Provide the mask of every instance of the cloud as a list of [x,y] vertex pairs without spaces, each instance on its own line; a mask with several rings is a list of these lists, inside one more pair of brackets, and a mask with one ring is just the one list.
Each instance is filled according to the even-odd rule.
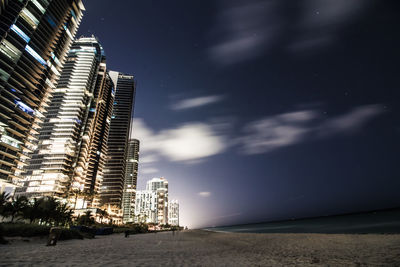
[[[220,0],[215,25],[211,31],[211,39],[216,41],[209,47],[208,52],[212,59],[223,66],[231,65],[253,59],[264,54],[273,47],[286,48],[291,52],[310,51],[315,51],[316,48],[323,47],[331,43],[336,39],[338,34],[350,21],[359,18],[371,0],[359,1],[337,0],[301,0],[297,1],[287,0]],[[290,16],[288,16],[288,7],[290,7]]]
[[237,0],[235,1],[220,1],[220,11],[217,18],[217,24],[213,33],[218,41],[214,45],[210,47],[209,51],[212,58],[223,65],[233,64],[253,58],[259,55],[273,39],[279,27],[276,22],[279,22],[276,18],[275,7],[278,2],[272,1],[246,0],[246,1]]
[[367,105],[357,107],[345,114],[324,120],[318,115],[322,112],[315,110],[306,110],[281,114],[268,117],[249,123],[244,127],[243,136],[238,141],[241,146],[244,153],[249,154],[254,154],[267,153],[276,149],[304,142],[317,138],[325,138],[339,134],[349,134],[354,133],[362,128],[368,121],[382,113],[384,109],[382,105]]
[[158,132],[155,132],[148,127],[143,120],[139,118],[140,119],[134,119],[132,126],[133,136],[141,141],[141,152],[145,153],[150,160],[161,156],[170,161],[191,162],[221,153],[227,148],[225,136],[221,135],[213,125],[209,125],[205,123],[195,122],[186,123],[178,126],[175,128],[164,129]]
[[139,158],[139,162],[142,164],[150,163],[155,162],[159,160],[159,157],[157,155],[151,154],[150,155],[142,156]]
[[320,125],[318,131],[320,136],[327,136],[339,133],[352,133],[359,130],[371,119],[379,115],[385,111],[382,105],[375,105],[370,105],[362,106],[355,108],[348,113],[340,116],[335,117],[331,119]]
[[206,192],[200,192],[197,194],[201,197],[210,197],[211,196],[211,192],[210,192],[204,191]]
[[151,174],[159,172],[159,170],[155,168],[145,167],[140,167],[140,173],[143,174]]
[[317,116],[315,111],[306,110],[297,112],[286,113],[269,117],[249,123],[245,128],[244,137],[241,139],[243,144],[245,153],[250,154],[266,153],[275,149],[301,142],[310,131],[310,127],[307,127],[307,123],[314,119]]
[[171,108],[174,110],[181,110],[185,109],[194,108],[207,105],[221,101],[224,97],[223,96],[215,95],[212,95],[208,96],[204,96],[193,98],[185,99],[178,102],[172,105]]

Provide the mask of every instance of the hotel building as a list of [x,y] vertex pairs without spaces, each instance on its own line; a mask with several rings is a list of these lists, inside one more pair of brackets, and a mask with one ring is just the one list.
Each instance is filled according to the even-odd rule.
[[128,145],[131,121],[134,108],[135,84],[134,78],[132,75],[128,75],[113,71],[110,71],[110,76],[115,84],[116,90],[111,120],[109,135],[107,144],[108,148],[108,152],[103,181],[101,188],[101,206],[105,207],[116,213],[122,213],[122,200],[124,189],[128,149]]
[[58,84],[55,90],[39,136],[39,144],[32,157],[24,177],[23,186],[17,190],[17,194],[33,197],[38,196],[52,196],[67,199],[76,208],[85,208],[89,206],[96,206],[96,196],[102,183],[103,169],[106,160],[107,148],[106,144],[112,109],[112,104],[114,97],[113,84],[106,70],[104,50],[95,37],[82,37],[74,42],[69,52]]
[[128,151],[126,163],[126,168],[124,186],[123,198],[122,203],[123,215],[123,219],[124,223],[130,222],[134,222],[136,190],[137,182],[138,171],[139,153],[139,148],[140,142],[136,139],[130,139],[128,145]]
[[39,128],[44,119],[44,114],[49,104],[49,100],[56,86],[66,54],[74,38],[83,14],[84,6],[80,0],[1,0],[0,5],[0,191],[12,191],[21,178],[21,174],[31,153],[35,150]]

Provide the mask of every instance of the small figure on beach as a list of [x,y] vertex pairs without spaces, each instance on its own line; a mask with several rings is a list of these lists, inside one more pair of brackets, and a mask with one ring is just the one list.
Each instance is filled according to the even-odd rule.
[[125,238],[128,238],[130,233],[129,234],[129,230],[126,230],[125,233]]
[[52,227],[50,230],[48,240],[46,246],[56,246],[56,245],[61,233],[61,229],[58,227]]

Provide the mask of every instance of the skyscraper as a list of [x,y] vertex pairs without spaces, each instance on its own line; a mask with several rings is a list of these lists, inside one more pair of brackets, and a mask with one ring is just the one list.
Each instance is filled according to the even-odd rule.
[[179,204],[178,200],[172,200],[168,202],[168,224],[172,225],[173,226],[179,226]]
[[0,144],[0,192],[7,187],[14,187],[21,178],[21,173],[31,152],[36,149],[38,131],[43,120],[52,92],[55,88],[65,57],[82,18],[84,7],[81,0],[59,0],[55,1],[41,0],[11,0],[1,1],[0,14]]
[[135,203],[137,180],[138,171],[139,151],[139,146],[140,142],[136,139],[130,139],[128,145],[128,151],[126,163],[126,168],[124,185],[123,200],[122,209],[123,207],[123,220],[126,224],[126,222],[134,222]]
[[39,144],[29,163],[23,185],[16,193],[32,196],[52,196],[66,198],[77,208],[85,208],[88,204],[93,205],[94,196],[98,191],[102,180],[102,171],[105,161],[107,150],[106,142],[111,115],[111,111],[114,95],[112,82],[106,71],[105,57],[103,49],[95,37],[82,37],[74,42],[69,52],[58,84],[55,90],[39,136]]
[[130,75],[126,75],[118,72],[110,71],[110,75],[116,87],[116,91],[115,96],[108,140],[107,144],[108,148],[108,154],[104,174],[103,182],[101,188],[101,205],[111,207],[111,209],[117,213],[121,210],[123,192],[126,168],[126,162],[127,156],[130,125],[134,107],[135,85],[134,77]]

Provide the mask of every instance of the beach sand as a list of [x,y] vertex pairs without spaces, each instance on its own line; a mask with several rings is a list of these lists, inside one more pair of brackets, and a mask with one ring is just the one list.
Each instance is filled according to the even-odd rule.
[[400,266],[400,235],[376,235],[372,234],[358,235],[322,234],[258,234],[236,233],[221,233],[196,230],[173,233],[169,232],[132,235],[126,239],[121,233],[108,236],[99,236],[94,239],[59,241],[56,247],[45,247],[46,239],[34,239],[29,242],[14,240],[10,245],[0,245],[0,266],[26,265],[61,266],[225,266]]

